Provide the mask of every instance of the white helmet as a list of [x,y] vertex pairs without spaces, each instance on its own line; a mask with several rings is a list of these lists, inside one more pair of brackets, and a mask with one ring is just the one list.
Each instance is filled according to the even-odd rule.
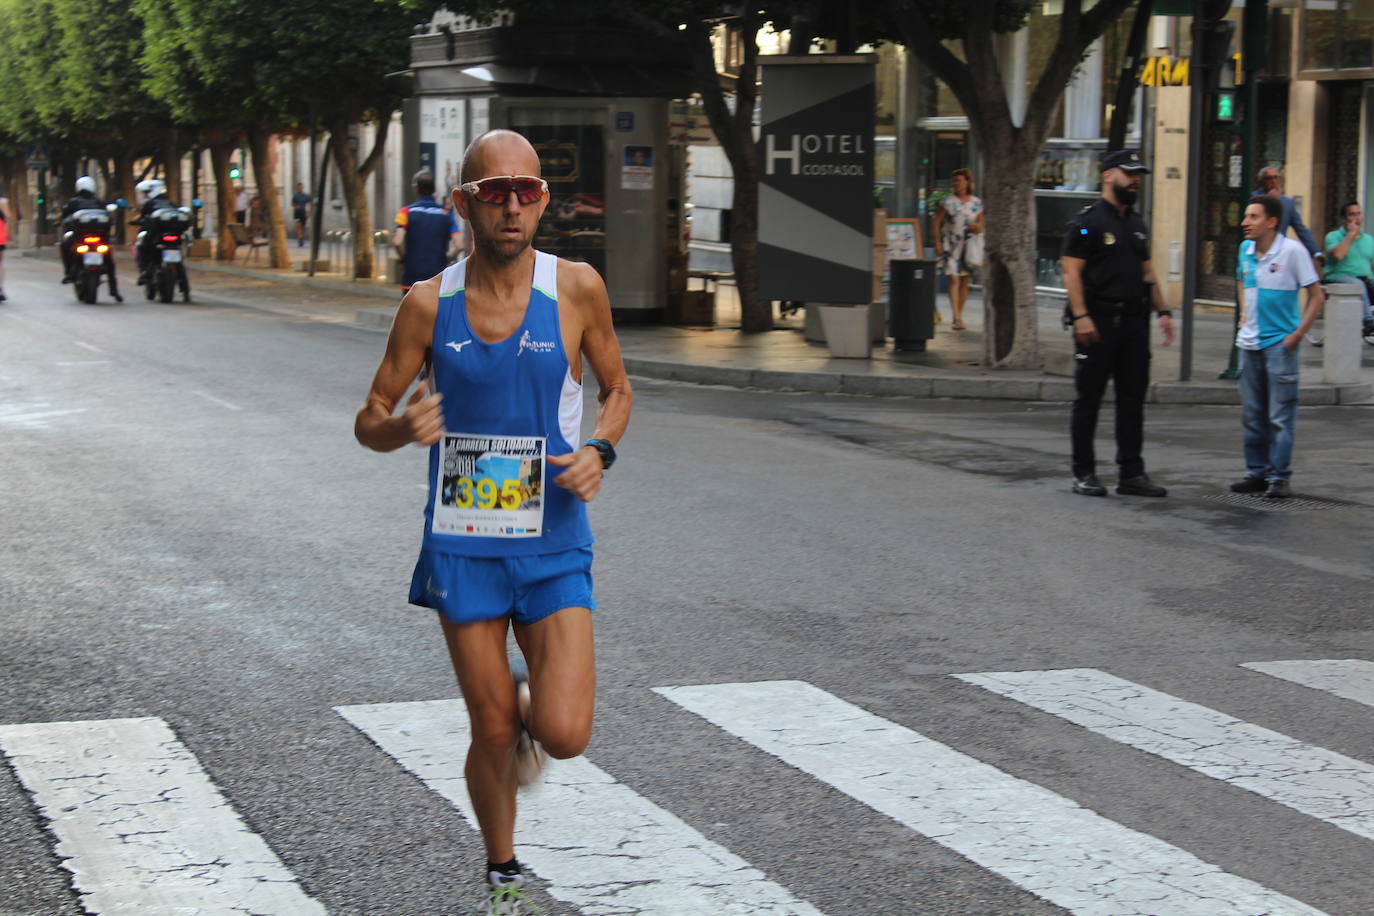
[[165,193],[165,185],[161,180],[155,179],[145,179],[136,185],[136,190],[143,194],[146,199],[151,200]]
[[76,179],[75,186],[76,192],[86,192],[94,194],[96,190],[96,184],[94,179],[89,176],[84,175]]

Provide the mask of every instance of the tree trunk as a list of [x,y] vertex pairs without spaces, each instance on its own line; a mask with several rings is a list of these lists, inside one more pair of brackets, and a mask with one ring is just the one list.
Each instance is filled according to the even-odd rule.
[[984,150],[983,175],[977,190],[984,203],[986,240],[983,273],[985,313],[985,338],[984,365],[1011,368],[1039,368],[1038,314],[1035,289],[1036,267],[1036,219],[1033,188],[1039,157],[1027,155],[1013,144],[993,144]]
[[354,139],[349,132],[349,124],[344,121],[336,121],[330,124],[330,131],[334,139],[332,149],[349,214],[349,224],[352,235],[354,252],[354,279],[372,278],[374,267],[370,234],[371,230],[370,210],[365,191],[365,183],[358,172],[356,150],[353,145]]
[[234,145],[231,139],[216,136],[208,142],[216,189],[216,259],[230,261],[234,259],[236,244],[228,228],[234,217],[236,192],[233,181],[229,176]]
[[182,175],[181,148],[178,141],[178,131],[174,128],[170,128],[164,136],[162,159],[164,164],[165,181],[169,196],[174,203],[189,205],[189,201],[183,199],[181,183]]
[[114,157],[114,172],[115,196],[124,199],[128,205],[123,213],[124,223],[121,229],[121,240],[131,243],[136,236],[137,229],[131,221],[139,215],[141,202],[137,199],[134,176],[134,154],[127,151],[120,151]]
[[735,170],[730,221],[731,254],[737,291],[741,305],[741,330],[750,333],[773,330],[774,322],[771,301],[759,299],[758,244],[758,177],[754,158],[751,154],[745,168]]
[[741,329],[746,332],[759,332],[773,329],[772,302],[760,298],[757,259],[758,231],[758,179],[757,156],[752,127],[756,85],[757,46],[754,37],[762,22],[760,15],[747,6],[741,29],[746,39],[740,76],[736,84],[735,112],[729,111],[716,69],[710,30],[699,20],[689,18],[686,24],[691,62],[709,122],[731,165],[734,187],[730,220],[732,262],[741,309]]
[[276,172],[270,148],[270,134],[259,124],[248,129],[248,136],[254,172],[257,183],[259,195],[266,205],[269,240],[270,263],[273,268],[289,269],[291,265],[282,206],[282,195],[278,192]]

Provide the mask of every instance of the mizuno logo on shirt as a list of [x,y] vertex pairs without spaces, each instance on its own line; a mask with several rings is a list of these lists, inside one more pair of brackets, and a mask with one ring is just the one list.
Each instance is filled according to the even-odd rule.
[[455,350],[455,352],[461,353],[464,346],[472,342],[470,338],[461,342],[455,342],[451,341],[446,343],[445,346],[449,347]]

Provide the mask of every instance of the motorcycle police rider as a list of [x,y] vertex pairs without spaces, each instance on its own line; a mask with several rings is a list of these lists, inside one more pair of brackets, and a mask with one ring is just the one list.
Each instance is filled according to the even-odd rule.
[[[176,205],[167,196],[165,183],[157,179],[147,179],[137,184],[136,189],[144,198],[139,217],[131,221],[134,226],[146,227],[149,216],[157,210],[167,208],[175,209]],[[157,244],[158,240],[152,232],[145,231],[137,249],[137,257],[139,273],[138,284],[143,285],[149,283],[153,271],[157,266]]]
[[[72,283],[74,279],[75,255],[72,249],[75,235],[68,237],[68,231],[76,229],[70,218],[78,210],[90,209],[105,210],[105,205],[95,194],[96,184],[93,178],[84,175],[75,180],[75,195],[64,206],[61,214],[63,237],[59,247],[64,269],[62,284]],[[115,259],[111,256],[107,260],[110,293],[117,302],[124,301],[117,288]]]

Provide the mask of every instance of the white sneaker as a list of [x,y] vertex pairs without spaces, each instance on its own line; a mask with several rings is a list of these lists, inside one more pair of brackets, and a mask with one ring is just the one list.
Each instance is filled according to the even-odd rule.
[[515,758],[517,781],[522,788],[532,786],[542,781],[544,769],[549,758],[546,753],[525,727],[524,723],[528,715],[531,700],[528,680],[516,677],[517,699],[522,726],[515,753]]
[[522,874],[506,875],[493,871],[487,875],[488,900],[476,908],[476,916],[535,916],[537,911],[522,889],[526,880]]

